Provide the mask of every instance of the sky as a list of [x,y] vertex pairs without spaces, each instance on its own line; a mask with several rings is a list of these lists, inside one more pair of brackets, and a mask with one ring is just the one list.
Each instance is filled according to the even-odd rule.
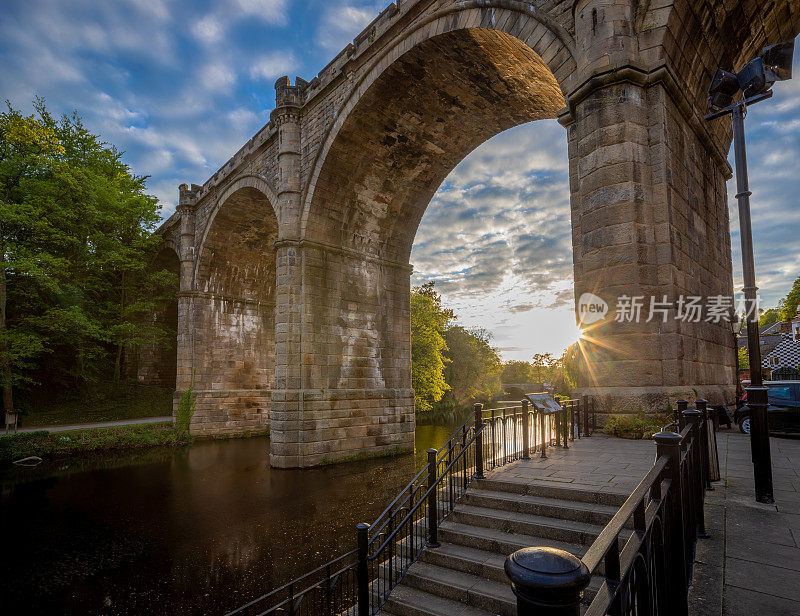
[[[27,112],[34,96],[44,97],[53,113],[80,112],[87,127],[124,151],[124,159],[136,174],[150,176],[148,190],[159,198],[164,218],[174,211],[179,183],[202,183],[267,122],[275,100],[274,81],[283,74],[311,79],[389,3],[366,0],[231,0],[224,2],[177,0],[4,0],[0,18],[0,95]],[[412,255],[415,285],[432,279],[463,325],[486,328],[505,359],[528,359],[536,352],[560,353],[577,335],[572,305],[572,262],[565,130],[554,121],[541,121],[508,130],[475,149],[447,178],[429,206],[417,234]],[[794,62],[798,80],[776,84],[774,98],[752,108],[746,121],[757,278],[764,307],[774,306],[800,274],[800,63]],[[735,288],[741,288],[741,263],[734,181],[729,184]]]

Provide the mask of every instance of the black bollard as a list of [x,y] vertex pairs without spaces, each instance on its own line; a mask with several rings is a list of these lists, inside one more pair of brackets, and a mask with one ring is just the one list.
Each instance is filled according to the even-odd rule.
[[517,616],[579,616],[582,593],[589,583],[591,575],[585,564],[575,556],[565,551],[553,548],[525,548],[511,554],[505,561],[505,572],[511,581],[513,590],[517,598]]

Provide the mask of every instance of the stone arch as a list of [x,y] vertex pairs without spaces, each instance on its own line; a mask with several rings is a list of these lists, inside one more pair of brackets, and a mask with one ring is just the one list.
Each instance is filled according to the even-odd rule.
[[[565,76],[573,72],[574,60],[564,41],[525,11],[502,8],[475,8],[479,2],[457,4],[462,10],[448,10],[412,30],[376,61],[353,90],[332,128],[306,198],[301,228],[302,286],[311,292],[301,317],[300,369],[296,371],[302,395],[297,406],[328,409],[317,418],[336,422],[345,410],[351,419],[346,430],[318,428],[313,438],[328,441],[316,444],[313,451],[304,451],[301,435],[285,434],[297,428],[277,415],[275,428],[283,440],[272,445],[272,463],[284,466],[312,464],[326,457],[361,451],[377,452],[412,446],[414,425],[410,337],[410,267],[408,259],[419,222],[435,191],[453,168],[481,143],[506,129],[539,119],[555,119],[565,104],[564,94],[551,66]],[[498,3],[517,7],[522,3]]]
[[200,239],[193,280],[196,281],[197,273],[197,269],[202,259],[202,254],[208,234],[214,223],[216,217],[220,210],[230,198],[241,189],[250,188],[259,192],[265,197],[269,204],[273,215],[277,217],[278,212],[275,208],[277,202],[277,196],[273,188],[264,178],[259,175],[244,175],[239,177],[224,189],[208,217],[208,219]]
[[[526,3],[510,0],[468,0],[440,9],[407,30],[374,58],[361,72],[361,76],[353,85],[343,100],[341,108],[325,137],[312,166],[312,170],[304,194],[301,221],[301,236],[306,236],[318,181],[330,152],[342,128],[369,89],[399,59],[413,50],[419,49],[432,39],[456,32],[487,30],[505,34],[517,41],[517,48],[527,47],[550,72],[565,97],[570,79],[577,67],[575,42],[567,30],[549,15]],[[564,106],[562,100],[559,109]]]
[[191,425],[194,433],[228,433],[263,430],[268,424],[268,414],[275,369],[275,256],[274,245],[278,232],[278,222],[274,207],[273,192],[261,177],[247,176],[238,179],[222,193],[201,236],[193,277],[192,306],[193,318],[192,363],[194,387],[197,398],[197,409]]

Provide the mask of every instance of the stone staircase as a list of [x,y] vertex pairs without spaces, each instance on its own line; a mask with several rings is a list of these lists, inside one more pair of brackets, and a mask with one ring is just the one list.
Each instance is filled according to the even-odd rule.
[[[379,614],[399,616],[516,616],[516,600],[504,571],[505,558],[514,551],[526,547],[555,547],[582,556],[625,500],[627,495],[550,486],[544,481],[525,484],[488,479],[474,481],[453,512],[439,527],[439,548],[425,548],[419,560],[410,567],[403,580],[391,593]],[[591,602],[602,580],[596,576],[584,595],[584,603]]]

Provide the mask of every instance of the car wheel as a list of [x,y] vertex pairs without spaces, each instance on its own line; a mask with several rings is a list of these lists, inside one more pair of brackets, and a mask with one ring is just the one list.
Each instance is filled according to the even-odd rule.
[[738,426],[741,432],[745,434],[750,434],[750,416],[745,416],[740,419]]

